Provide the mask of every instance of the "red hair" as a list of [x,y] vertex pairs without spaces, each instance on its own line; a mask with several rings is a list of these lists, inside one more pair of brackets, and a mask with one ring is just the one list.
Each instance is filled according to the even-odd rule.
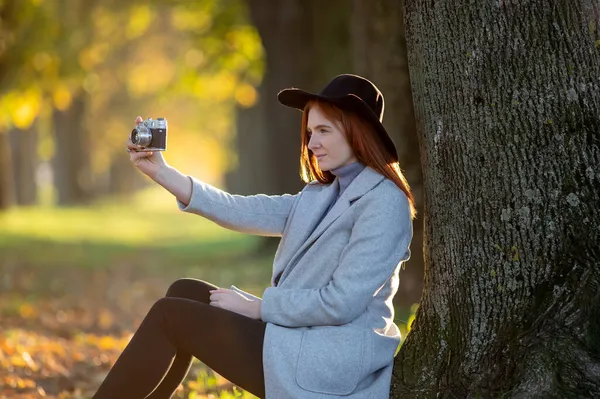
[[358,161],[363,164],[375,170],[396,184],[406,195],[410,204],[411,218],[416,218],[416,209],[410,187],[397,161],[395,161],[380,139],[372,126],[354,113],[343,110],[329,102],[317,100],[311,100],[306,105],[302,116],[300,170],[302,180],[306,183],[316,180],[323,184],[331,184],[336,177],[329,171],[321,171],[316,158],[308,146],[310,138],[307,132],[308,115],[311,108],[317,106],[330,120],[340,122],[343,128],[346,139]]

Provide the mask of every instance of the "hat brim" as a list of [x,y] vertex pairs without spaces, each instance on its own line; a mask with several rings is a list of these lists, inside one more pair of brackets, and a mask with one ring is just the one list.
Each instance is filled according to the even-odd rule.
[[375,129],[381,139],[388,150],[394,158],[394,161],[398,161],[398,156],[396,148],[385,128],[379,119],[367,104],[357,96],[350,94],[340,97],[331,97],[308,92],[295,88],[288,88],[279,92],[277,97],[279,102],[283,105],[304,111],[307,103],[312,100],[320,100],[330,102],[339,107],[348,110],[357,114],[368,121]]

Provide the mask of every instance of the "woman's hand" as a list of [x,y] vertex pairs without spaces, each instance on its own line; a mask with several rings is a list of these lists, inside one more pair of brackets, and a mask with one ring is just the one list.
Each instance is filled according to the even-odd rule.
[[209,291],[210,293],[210,305],[231,311],[251,318],[261,320],[261,300],[257,299],[255,300],[249,299],[234,290],[220,288],[218,289]]
[[[135,146],[129,137],[126,143],[127,149],[130,154],[130,160],[134,165],[137,168],[146,175],[155,180],[160,170],[168,166],[162,155],[162,151],[147,152],[137,151]],[[135,122],[137,127],[143,120],[141,116],[138,116]]]

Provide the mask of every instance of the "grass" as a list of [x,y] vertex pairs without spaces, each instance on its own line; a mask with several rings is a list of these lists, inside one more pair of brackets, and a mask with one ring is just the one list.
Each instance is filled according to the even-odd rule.
[[104,202],[91,207],[58,208],[42,207],[16,208],[0,214],[0,243],[4,248],[11,247],[18,241],[46,242],[54,245],[89,244],[98,245],[113,250],[150,247],[162,249],[177,247],[184,243],[202,245],[204,251],[220,250],[219,245],[225,243],[232,245],[237,249],[248,249],[249,242],[248,236],[227,230],[201,217],[192,217],[178,210],[174,200],[165,201],[165,196],[170,194],[150,189],[137,196],[129,203]]
[[31,265],[40,268],[72,267],[91,268],[110,268],[123,263],[144,268],[149,271],[184,274],[189,271],[195,272],[204,271],[220,285],[233,276],[235,281],[230,283],[239,284],[244,281],[234,277],[251,278],[252,285],[266,285],[269,281],[272,256],[259,257],[249,256],[259,242],[259,238],[227,230],[204,218],[179,211],[171,194],[160,188],[149,188],[125,203],[114,200],[106,200],[91,207],[58,208],[50,207],[38,207],[16,208],[0,214],[0,266],[8,264]]

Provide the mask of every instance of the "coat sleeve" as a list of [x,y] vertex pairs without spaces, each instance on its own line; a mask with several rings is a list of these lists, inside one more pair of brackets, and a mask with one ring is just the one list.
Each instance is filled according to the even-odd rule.
[[228,229],[244,233],[265,236],[281,236],[288,217],[296,200],[301,194],[268,195],[262,194],[247,196],[230,194],[213,186],[189,176],[193,184],[190,202],[187,206],[180,201],[176,200],[180,210],[202,216]]
[[270,287],[266,289],[262,298],[261,312],[263,321],[289,327],[347,324],[362,314],[378,291],[393,274],[398,272],[399,265],[410,257],[409,247],[412,237],[412,222],[407,198],[402,191],[400,196],[381,196],[373,195],[361,204],[357,209],[356,218],[349,241],[342,253],[338,267],[327,285],[317,289],[289,289],[277,287]]

